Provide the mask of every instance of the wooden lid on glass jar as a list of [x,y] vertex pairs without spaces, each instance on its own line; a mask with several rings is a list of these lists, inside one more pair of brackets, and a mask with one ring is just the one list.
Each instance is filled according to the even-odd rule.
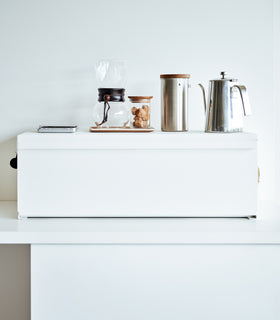
[[152,96],[128,96],[128,97],[132,103],[150,103],[150,100],[154,97]]

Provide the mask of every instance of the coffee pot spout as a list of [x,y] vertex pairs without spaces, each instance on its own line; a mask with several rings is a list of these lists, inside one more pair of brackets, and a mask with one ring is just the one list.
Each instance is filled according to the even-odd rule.
[[206,104],[206,95],[205,90],[202,84],[198,84],[201,88],[202,90],[204,102],[204,106],[205,112],[206,114],[206,107],[207,109]]

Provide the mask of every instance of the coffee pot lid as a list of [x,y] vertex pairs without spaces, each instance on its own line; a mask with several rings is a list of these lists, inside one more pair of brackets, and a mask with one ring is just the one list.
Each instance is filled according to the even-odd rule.
[[227,73],[226,71],[222,71],[221,73],[220,71],[221,78],[212,80],[210,81],[228,81],[237,82],[238,80],[239,79],[228,78],[224,77],[228,74]]

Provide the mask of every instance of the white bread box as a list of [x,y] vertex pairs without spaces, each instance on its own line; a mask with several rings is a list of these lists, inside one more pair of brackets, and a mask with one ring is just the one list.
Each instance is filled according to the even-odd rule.
[[149,133],[91,133],[87,132],[67,133],[30,133],[18,135],[18,210],[19,218],[28,217],[234,217],[255,216],[257,211],[257,135],[249,133],[241,133],[221,134],[198,132],[174,133],[159,132]]

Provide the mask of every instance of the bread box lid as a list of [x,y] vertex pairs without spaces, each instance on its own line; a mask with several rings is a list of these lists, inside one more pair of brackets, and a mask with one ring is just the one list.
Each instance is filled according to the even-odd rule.
[[18,135],[17,143],[18,150],[32,150],[69,149],[73,150],[86,149],[246,149],[255,148],[257,144],[257,135],[252,133],[233,133],[229,134],[196,132],[171,133],[171,132],[135,133],[93,133],[87,132],[65,133],[46,133],[29,132]]

